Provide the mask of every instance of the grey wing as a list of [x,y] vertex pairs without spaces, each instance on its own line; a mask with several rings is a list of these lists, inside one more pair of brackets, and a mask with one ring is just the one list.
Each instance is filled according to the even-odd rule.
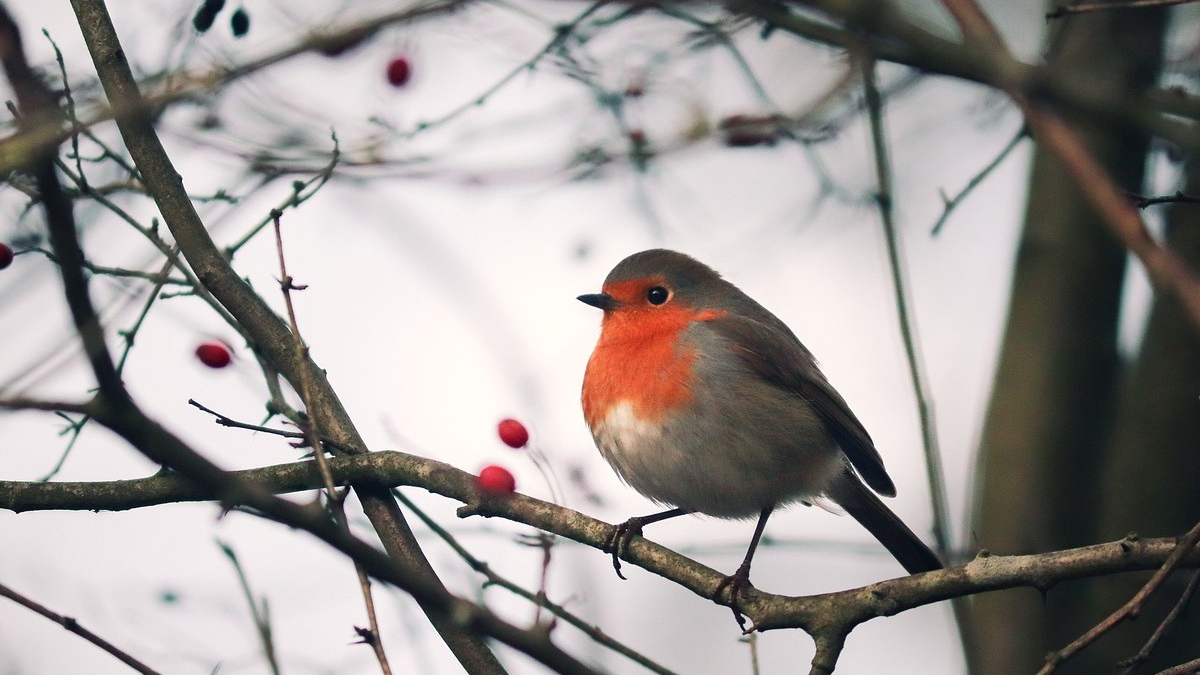
[[[718,333],[728,339],[739,356],[750,369],[774,385],[799,397],[812,407],[860,476],[876,492],[885,496],[894,496],[897,490],[884,467],[882,459],[868,433],[841,396],[829,383],[819,369],[815,359],[786,325],[763,308],[764,319],[757,320],[731,314],[712,321],[709,325]],[[758,350],[747,345],[763,345]]]

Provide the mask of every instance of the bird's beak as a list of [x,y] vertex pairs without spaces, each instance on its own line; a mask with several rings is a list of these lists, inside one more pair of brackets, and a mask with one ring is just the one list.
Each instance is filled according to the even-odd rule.
[[606,293],[596,293],[594,294],[586,294],[578,296],[578,300],[584,303],[603,310],[609,310],[614,308],[618,303],[614,297]]

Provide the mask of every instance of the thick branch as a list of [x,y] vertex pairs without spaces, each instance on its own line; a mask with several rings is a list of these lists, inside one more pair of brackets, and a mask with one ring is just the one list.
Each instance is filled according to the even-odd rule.
[[[740,605],[759,630],[799,627],[814,635],[847,632],[861,622],[961,596],[1007,588],[1030,587],[1045,591],[1066,580],[1159,568],[1175,548],[1176,539],[1130,539],[1052,553],[1018,556],[990,556],[985,553],[963,566],[891,580],[856,589],[807,597],[782,596],[751,589]],[[369,486],[383,490],[397,486],[414,486],[465,503],[459,514],[499,517],[547,531],[601,550],[611,534],[612,526],[570,509],[519,494],[501,499],[483,499],[475,487],[474,475],[441,462],[404,453],[387,451],[332,459],[328,462],[336,483]],[[166,474],[136,480],[69,483],[0,481],[0,508],[17,512],[40,510],[122,510],[178,502],[211,500],[218,497],[226,506],[241,503],[236,495],[215,495],[211,489],[181,476]],[[705,598],[710,598],[725,575],[638,536],[622,552],[623,559],[672,581]],[[324,484],[314,462],[306,461],[229,473],[241,483],[278,494],[318,489]],[[1193,552],[1185,559],[1184,568],[1200,566],[1200,553]]]

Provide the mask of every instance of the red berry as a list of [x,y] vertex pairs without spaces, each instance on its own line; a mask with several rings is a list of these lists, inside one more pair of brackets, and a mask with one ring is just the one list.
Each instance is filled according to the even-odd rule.
[[195,353],[198,359],[205,365],[211,368],[219,369],[230,365],[232,358],[231,352],[225,344],[218,342],[209,342],[201,344],[197,347]]
[[389,83],[395,87],[402,87],[410,80],[411,74],[411,67],[409,61],[404,57],[396,57],[388,63],[387,70],[387,78]]
[[530,437],[528,430],[520,421],[511,418],[507,418],[500,421],[498,425],[498,433],[501,440],[507,445],[512,448],[517,449],[524,447],[528,442]]
[[515,480],[512,474],[504,467],[497,465],[488,465],[481,469],[476,479],[476,485],[483,492],[494,495],[506,495],[515,491]]
[[739,114],[729,116],[721,120],[718,125],[724,144],[730,147],[774,146],[783,136],[784,130],[778,117],[770,115],[749,115]]
[[11,247],[0,242],[0,269],[7,268],[12,262],[14,258],[14,253]]

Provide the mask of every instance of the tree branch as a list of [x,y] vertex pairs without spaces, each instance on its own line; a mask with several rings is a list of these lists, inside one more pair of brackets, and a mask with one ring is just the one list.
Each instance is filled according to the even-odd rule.
[[[61,615],[1,584],[0,585],[0,596],[5,597],[42,616],[60,625],[66,630],[79,636],[103,650],[143,675],[159,675],[159,672],[130,655],[96,634],[79,624],[77,620],[71,617]],[[0,12],[5,11],[0,7]]]
[[[805,597],[782,596],[751,588],[740,605],[759,631],[801,627],[811,634],[849,629],[868,620],[969,594],[1018,587],[1032,587],[1044,592],[1067,580],[1160,568],[1176,548],[1176,538],[1142,539],[1132,536],[1119,541],[1048,553],[1013,556],[993,556],[984,551],[967,564],[939,571],[884,581],[856,589]],[[517,493],[502,499],[484,499],[476,488],[474,475],[439,461],[391,450],[329,459],[329,468],[337,485],[371,486],[383,490],[399,486],[414,486],[463,503],[458,515],[496,517],[528,525],[601,550],[614,527],[573,510]],[[214,491],[213,487],[181,475],[168,473],[135,480],[49,483],[0,481],[0,509],[18,512],[45,510],[114,511],[172,503],[216,500],[227,506],[252,505],[234,493]],[[689,558],[637,536],[622,553],[622,559],[672,581],[709,600],[724,575]],[[283,494],[322,488],[323,480],[313,460],[227,473],[231,482],[267,492]],[[1200,552],[1194,551],[1180,560],[1183,567],[1200,567]]]
[[1024,81],[1016,75],[1016,64],[1002,38],[988,17],[974,0],[942,0],[943,4],[959,24],[967,40],[976,43],[995,64],[994,70],[1002,76],[996,82],[1020,109],[1035,140],[1053,154],[1065,167],[1088,202],[1122,244],[1141,261],[1157,291],[1174,294],[1178,299],[1196,332],[1200,333],[1200,279],[1176,253],[1158,244],[1149,233],[1132,202],[1088,150],[1077,132],[1059,116],[1038,106],[1028,92]]
[[[272,311],[267,303],[236,273],[212,241],[159,138],[103,0],[71,0],[73,8],[106,95],[113,107],[134,112],[117,118],[118,129],[131,156],[181,252],[205,288],[227,309],[251,338],[259,354],[271,363],[299,392],[306,381],[310,387],[309,414],[340,448],[364,448],[364,442],[323,372],[304,351],[293,349],[294,339],[287,325]],[[390,555],[425,582],[445,590],[389,493],[368,491],[358,491],[363,509]],[[421,604],[434,626],[466,670],[474,675],[502,675],[505,671],[484,641],[435,607]],[[135,443],[139,450],[148,451],[146,445]]]
[[1037,675],[1049,675],[1063,662],[1069,659],[1123,621],[1135,619],[1145,603],[1175,571],[1185,559],[1189,557],[1200,541],[1200,523],[1197,523],[1189,532],[1182,536],[1168,558],[1150,579],[1126,604],[1067,646],[1047,656],[1046,663]]
[[911,21],[891,3],[874,0],[810,0],[806,4],[816,7],[837,21],[851,25],[852,29],[805,17],[784,4],[765,0],[722,0],[730,10],[759,18],[768,25],[813,41],[848,50],[864,44],[880,60],[906,65],[926,73],[949,76],[1005,90],[1012,87],[1028,95],[1095,119],[1145,131],[1187,149],[1200,150],[1200,141],[1190,123],[1177,120],[1172,116],[1200,119],[1200,98],[1177,89],[1155,89],[1115,98],[1085,78],[1057,73],[1047,66],[1022,62],[1009,55],[999,60],[974,40],[959,42],[942,37]]

